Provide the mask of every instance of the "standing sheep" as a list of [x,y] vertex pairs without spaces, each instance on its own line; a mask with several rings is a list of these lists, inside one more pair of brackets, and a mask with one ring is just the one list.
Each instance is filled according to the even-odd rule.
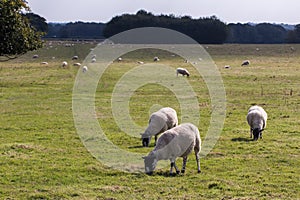
[[88,67],[87,66],[83,66],[82,71],[84,73],[88,71]]
[[267,114],[263,108],[259,106],[253,106],[249,108],[247,116],[247,121],[250,127],[250,138],[254,137],[253,140],[257,140],[259,137],[262,138],[262,132],[266,126],[267,122]]
[[152,113],[150,117],[148,126],[145,131],[145,132],[141,134],[142,138],[142,144],[144,147],[148,147],[152,136],[155,136],[155,143],[156,145],[157,135],[165,131],[178,125],[178,123],[177,112],[173,109],[169,107],[164,107],[166,108],[162,108],[156,112]]
[[201,140],[198,128],[194,125],[190,123],[185,123],[164,132],[159,138],[156,146],[153,151],[152,151],[145,157],[143,157],[145,166],[145,172],[148,174],[152,174],[159,160],[170,160],[171,164],[170,173],[172,176],[173,172],[173,167],[175,167],[176,173],[179,174],[179,171],[175,163],[177,157],[182,157],[183,161],[181,173],[185,173],[185,169],[188,155],[194,150],[196,158],[198,173],[201,173],[200,164],[199,153],[201,149]]
[[182,74],[184,77],[186,75],[188,78],[190,75],[190,74],[187,69],[183,68],[177,68],[176,71],[177,76],[179,75],[177,74]]
[[157,57],[154,57],[153,60],[155,62],[157,62],[161,60]]
[[65,61],[62,62],[62,66],[64,69],[64,67],[68,66],[68,63]]

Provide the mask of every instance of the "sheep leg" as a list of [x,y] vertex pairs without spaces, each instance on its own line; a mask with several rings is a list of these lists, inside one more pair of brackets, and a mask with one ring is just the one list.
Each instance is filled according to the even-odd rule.
[[171,161],[170,175],[173,175],[173,166],[175,169],[177,174],[179,174],[179,171],[175,163],[175,161],[173,161],[172,163]]
[[200,173],[201,173],[200,160],[198,152],[195,152],[197,165],[197,172]]
[[250,128],[250,138],[252,138],[252,128]]
[[181,173],[185,173],[185,171],[187,160],[187,156],[183,157],[183,163]]
[[156,146],[157,136],[158,135],[155,135],[155,139],[154,146]]

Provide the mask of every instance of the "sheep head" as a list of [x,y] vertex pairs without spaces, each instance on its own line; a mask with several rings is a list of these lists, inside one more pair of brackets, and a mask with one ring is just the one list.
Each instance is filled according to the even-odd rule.
[[253,128],[253,138],[254,136],[253,140],[255,141],[259,139],[257,138],[262,138],[262,132],[264,129],[255,128],[254,130]]
[[156,167],[158,160],[156,157],[156,155],[152,152],[150,152],[148,156],[143,157],[144,161],[145,169],[145,173],[149,175],[151,175]]

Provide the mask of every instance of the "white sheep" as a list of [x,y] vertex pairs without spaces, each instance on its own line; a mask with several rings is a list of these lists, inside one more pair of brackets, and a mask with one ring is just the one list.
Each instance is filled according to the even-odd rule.
[[96,62],[96,58],[92,58],[91,62],[94,63]]
[[157,62],[161,60],[157,57],[155,57],[154,56],[153,61]]
[[183,68],[177,68],[176,71],[177,76],[179,75],[177,74],[182,74],[184,77],[185,75],[189,77],[190,75],[190,74],[187,69]]
[[64,67],[68,66],[68,63],[65,61],[62,62],[62,66],[64,69]]
[[48,65],[48,62],[41,62],[41,65]]
[[155,143],[156,145],[157,135],[165,131],[178,125],[178,122],[177,113],[173,108],[167,107],[163,107],[165,108],[162,108],[156,112],[152,113],[150,117],[148,126],[145,131],[145,132],[141,134],[142,140],[142,144],[144,147],[148,147],[152,136],[155,136]]
[[201,140],[198,128],[194,125],[190,123],[185,123],[164,132],[158,139],[157,144],[153,151],[150,152],[147,156],[143,157],[145,166],[145,172],[148,174],[152,174],[159,160],[170,160],[171,164],[170,173],[172,176],[173,172],[173,167],[175,167],[176,173],[179,174],[179,171],[175,163],[177,157],[182,157],[183,161],[181,173],[185,173],[185,169],[188,155],[194,150],[196,158],[198,173],[201,173],[200,164],[199,153],[201,149]]
[[123,60],[120,56],[118,59],[118,62],[121,62]]
[[39,58],[39,55],[35,54],[35,56],[34,54],[32,58],[34,59]]
[[83,72],[84,73],[88,71],[88,67],[87,66],[83,66],[82,70]]
[[73,55],[72,60],[78,60],[79,57],[78,56],[74,56]]
[[242,66],[246,66],[250,65],[250,61],[248,60],[244,60],[246,61],[242,61],[244,62],[240,65]]
[[259,137],[262,138],[262,132],[266,126],[267,124],[267,114],[263,108],[259,106],[256,105],[249,108],[247,116],[247,121],[250,127],[250,138],[254,137],[253,140],[257,140]]

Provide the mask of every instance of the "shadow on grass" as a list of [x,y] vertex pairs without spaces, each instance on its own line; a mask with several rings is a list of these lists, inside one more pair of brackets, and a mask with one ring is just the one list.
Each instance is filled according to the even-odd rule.
[[232,138],[231,141],[236,142],[251,142],[254,140],[250,138],[237,137],[239,138]]

